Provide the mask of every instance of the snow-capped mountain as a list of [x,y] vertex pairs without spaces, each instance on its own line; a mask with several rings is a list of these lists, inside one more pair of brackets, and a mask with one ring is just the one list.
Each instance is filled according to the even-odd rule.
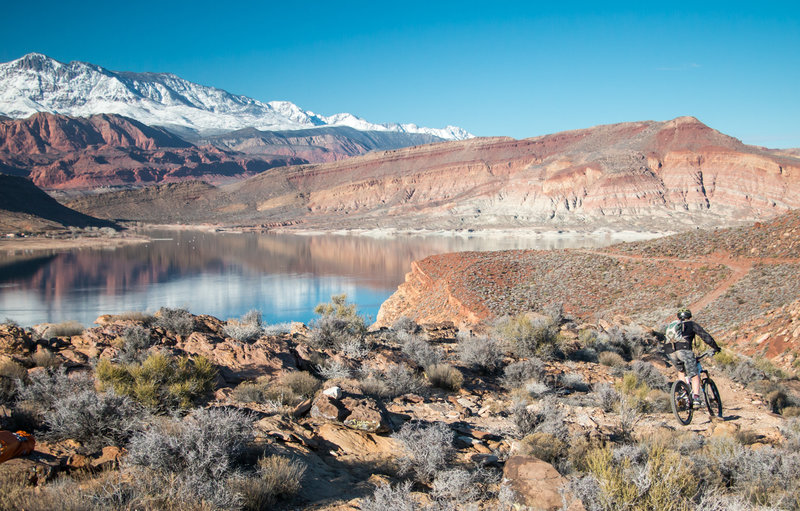
[[13,118],[25,118],[36,112],[47,112],[82,117],[103,113],[124,115],[149,125],[160,126],[184,133],[188,131],[206,135],[246,128],[271,131],[304,129],[322,126],[347,126],[363,131],[378,131],[427,134],[447,140],[460,140],[474,137],[460,127],[450,126],[440,129],[421,127],[414,124],[372,123],[348,113],[325,116],[307,111],[288,101],[261,102],[245,96],[231,94],[223,90],[193,83],[169,73],[148,73],[114,72],[92,64],[74,61],[66,64],[37,53],[32,53],[11,62],[0,64],[0,114]]

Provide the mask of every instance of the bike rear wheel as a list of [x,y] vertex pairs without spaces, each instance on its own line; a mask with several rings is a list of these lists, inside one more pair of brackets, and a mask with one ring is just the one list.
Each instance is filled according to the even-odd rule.
[[706,403],[710,416],[723,417],[723,408],[721,399],[717,387],[711,378],[706,378],[703,383],[703,389]]
[[671,391],[671,405],[673,413],[677,420],[683,425],[687,425],[691,422],[693,414],[692,394],[688,385],[683,381],[679,380],[673,383]]

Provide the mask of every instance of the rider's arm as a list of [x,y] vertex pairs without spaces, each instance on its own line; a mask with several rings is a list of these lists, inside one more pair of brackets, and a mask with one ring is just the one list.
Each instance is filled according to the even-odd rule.
[[693,326],[695,335],[699,336],[702,340],[716,352],[720,351],[721,349],[717,344],[711,335],[695,322]]

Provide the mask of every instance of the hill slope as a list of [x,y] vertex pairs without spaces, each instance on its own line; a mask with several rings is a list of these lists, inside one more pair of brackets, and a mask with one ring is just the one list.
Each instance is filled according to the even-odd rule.
[[[589,231],[597,228],[679,230],[700,225],[725,225],[766,218],[800,205],[800,158],[747,145],[712,129],[693,118],[680,118],[669,121],[626,123],[555,134],[530,139],[482,138],[372,153],[338,162],[269,170],[246,181],[215,190],[204,202],[181,209],[180,216],[198,221],[252,225],[291,225],[306,228],[342,228],[459,229],[512,227],[576,228]],[[122,218],[116,211],[130,201],[145,209],[138,195],[112,195],[75,203],[76,209],[109,218]],[[174,213],[164,209],[156,214],[168,221]]]
[[97,219],[83,214],[68,208],[60,204],[28,180],[22,177],[0,174],[0,231],[4,232],[27,231],[38,231],[50,229],[56,229],[70,226],[83,227],[111,227],[115,225],[111,222]]

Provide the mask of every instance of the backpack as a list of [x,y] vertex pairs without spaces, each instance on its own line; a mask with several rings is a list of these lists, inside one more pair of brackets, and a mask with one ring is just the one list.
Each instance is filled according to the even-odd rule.
[[666,327],[665,334],[668,343],[673,343],[684,342],[685,340],[682,334],[683,328],[681,321],[677,320],[673,321]]

